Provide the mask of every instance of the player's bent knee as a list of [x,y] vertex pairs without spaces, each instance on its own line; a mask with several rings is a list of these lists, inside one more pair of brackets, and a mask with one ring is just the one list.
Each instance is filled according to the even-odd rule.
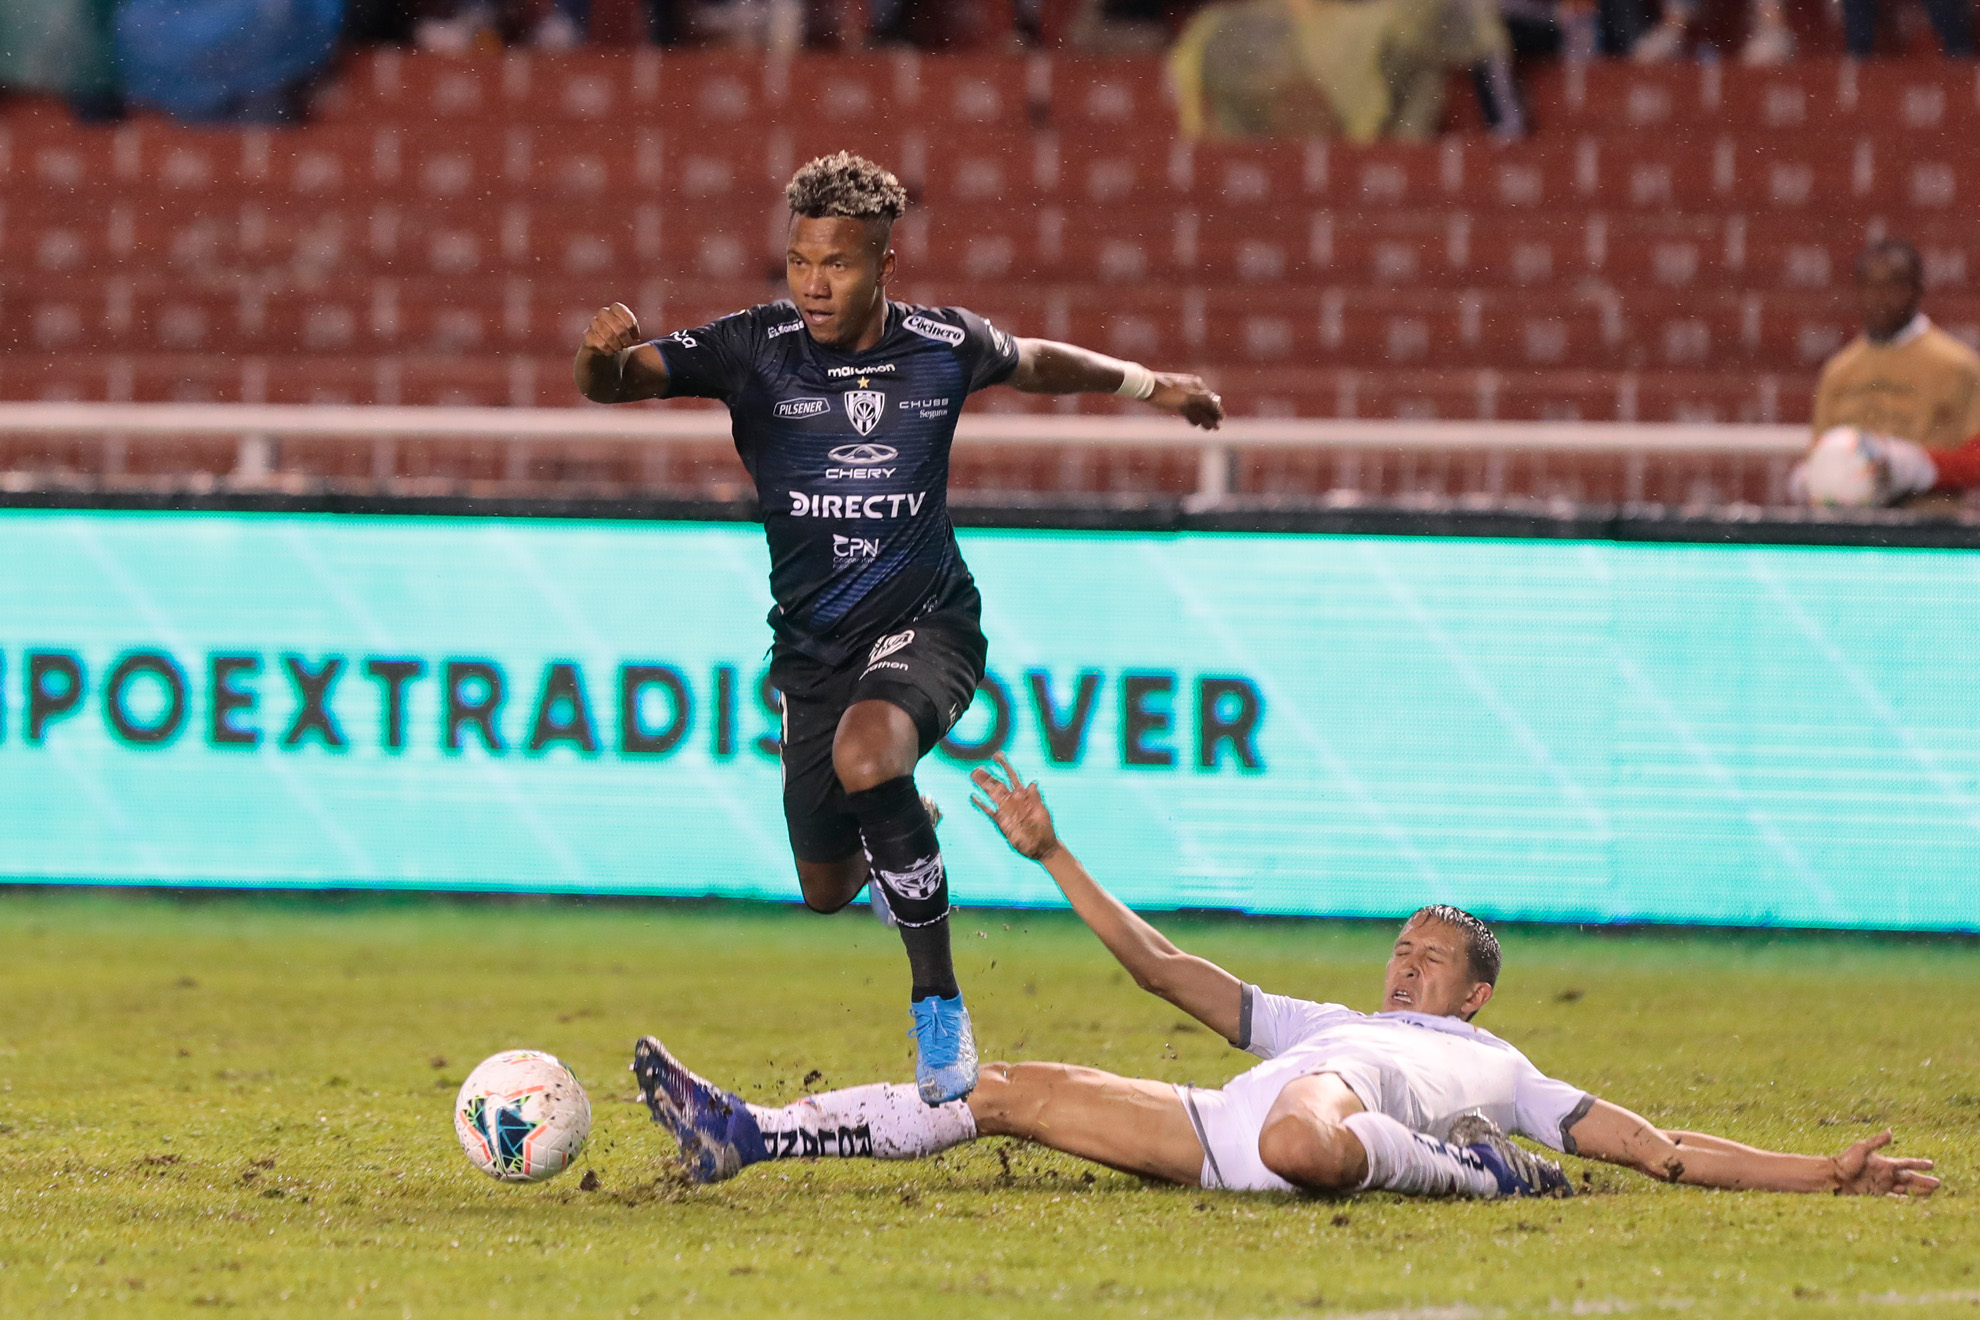
[[800,862],[798,867],[800,891],[804,903],[811,911],[823,914],[835,913],[848,905],[856,898],[867,881],[863,859],[857,855],[839,863],[822,863]]
[[1364,1172],[1365,1159],[1353,1134],[1340,1125],[1318,1123],[1306,1115],[1290,1114],[1271,1119],[1261,1130],[1258,1145],[1260,1159],[1273,1173],[1299,1186],[1321,1190],[1351,1190],[1359,1185]]
[[848,793],[862,792],[893,779],[912,773],[914,762],[912,749],[905,752],[899,747],[867,739],[848,739],[834,745],[833,766],[843,788]]
[[996,1061],[981,1065],[976,1088],[967,1101],[982,1135],[1032,1136],[1038,1128],[1050,1079],[1047,1073],[1054,1065],[1036,1064],[1017,1064]]

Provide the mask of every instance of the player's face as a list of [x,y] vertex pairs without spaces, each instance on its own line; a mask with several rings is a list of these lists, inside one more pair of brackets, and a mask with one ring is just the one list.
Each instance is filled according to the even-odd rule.
[[822,345],[860,350],[877,342],[884,327],[885,284],[894,269],[894,257],[885,226],[855,219],[793,217],[788,234],[787,277],[792,297],[811,335]]
[[1874,339],[1889,339],[1898,333],[1917,313],[1923,293],[1907,261],[1885,256],[1874,256],[1859,264],[1855,282],[1859,309],[1866,332]]
[[1405,1010],[1435,1015],[1470,1017],[1490,995],[1490,987],[1472,978],[1463,934],[1445,922],[1426,917],[1408,924],[1397,938],[1386,970],[1382,1011]]

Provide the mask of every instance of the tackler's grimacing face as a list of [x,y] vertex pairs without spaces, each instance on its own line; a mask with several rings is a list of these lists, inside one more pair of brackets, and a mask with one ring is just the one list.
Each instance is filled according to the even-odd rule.
[[1407,1011],[1468,1019],[1492,997],[1492,986],[1474,978],[1464,935],[1449,923],[1425,916],[1406,925],[1395,942],[1386,970],[1381,1011]]
[[884,306],[886,282],[893,272],[896,257],[889,244],[889,227],[882,222],[838,217],[815,218],[793,215],[789,228],[787,251],[787,277],[791,295],[809,332],[821,344],[849,350],[870,346],[859,343],[863,335],[882,324],[878,314]]

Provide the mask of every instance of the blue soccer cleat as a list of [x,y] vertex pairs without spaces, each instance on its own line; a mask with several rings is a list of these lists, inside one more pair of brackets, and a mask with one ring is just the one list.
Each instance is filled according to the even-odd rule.
[[680,1143],[681,1157],[692,1182],[707,1184],[731,1178],[745,1166],[768,1158],[762,1136],[745,1102],[686,1069],[655,1037],[645,1036],[637,1043],[631,1069],[654,1120],[668,1128]]
[[1497,1182],[1500,1196],[1569,1197],[1573,1195],[1572,1185],[1558,1164],[1534,1154],[1514,1144],[1494,1122],[1480,1113],[1462,1115],[1453,1125],[1449,1141],[1476,1157]]
[[960,995],[947,998],[934,996],[911,1003],[914,1025],[910,1033],[915,1038],[917,1050],[916,1077],[920,1098],[931,1107],[968,1096],[977,1085],[978,1059],[970,1018]]

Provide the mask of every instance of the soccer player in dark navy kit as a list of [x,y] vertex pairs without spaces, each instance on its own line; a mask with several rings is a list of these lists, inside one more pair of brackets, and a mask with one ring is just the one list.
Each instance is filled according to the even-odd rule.
[[811,909],[833,913],[851,902],[872,879],[897,922],[910,960],[918,1090],[930,1106],[966,1096],[975,1086],[978,1057],[950,957],[948,888],[932,817],[913,784],[913,769],[968,708],[986,666],[978,593],[959,550],[945,506],[949,457],[958,415],[969,393],[999,384],[1034,393],[1112,392],[1140,399],[1210,430],[1223,418],[1221,402],[1196,375],[1164,374],[1063,343],[1011,337],[967,310],[900,305],[885,295],[897,262],[889,237],[908,200],[896,177],[871,162],[844,152],[805,164],[790,181],[787,271],[791,297],[649,342],[622,303],[600,310],[586,332],[574,366],[578,389],[601,404],[668,397],[715,397],[729,404],[737,450],[756,484],[771,557],[772,682],[783,695],[784,806],[802,894]]

